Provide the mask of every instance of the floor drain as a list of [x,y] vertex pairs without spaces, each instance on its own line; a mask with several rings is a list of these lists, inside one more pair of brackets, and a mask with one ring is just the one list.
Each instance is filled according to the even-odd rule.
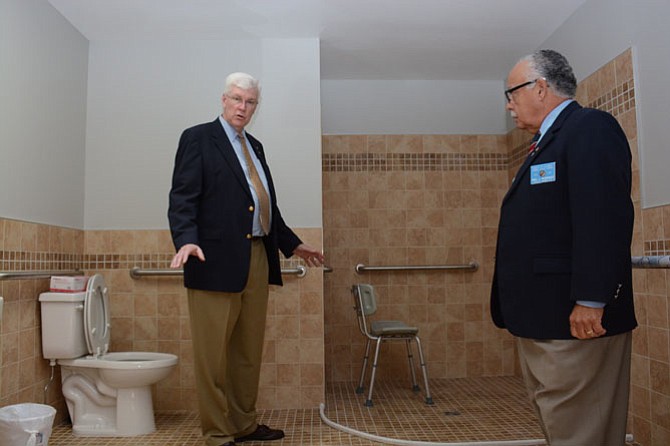
[[451,410],[453,411],[446,411],[445,414],[447,416],[456,416],[460,415],[460,412],[456,410]]

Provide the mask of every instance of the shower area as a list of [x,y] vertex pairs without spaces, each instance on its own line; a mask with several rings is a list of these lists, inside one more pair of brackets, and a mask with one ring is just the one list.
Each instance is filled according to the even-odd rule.
[[[428,442],[458,442],[542,439],[542,434],[525,396],[515,365],[514,337],[496,328],[490,320],[488,307],[500,203],[506,191],[510,176],[509,147],[516,142],[522,147],[529,138],[523,134],[505,135],[329,135],[323,137],[324,248],[331,271],[324,276],[326,416],[342,425],[381,437]],[[413,392],[405,345],[393,342],[382,344],[376,376],[372,407],[364,407],[371,375],[368,369],[364,394],[356,394],[367,340],[359,330],[351,286],[358,283],[373,284],[377,297],[376,319],[400,320],[419,329],[434,405],[425,405],[423,383],[420,392]],[[414,348],[414,364],[419,377],[418,354]],[[427,269],[403,268],[420,266]]]

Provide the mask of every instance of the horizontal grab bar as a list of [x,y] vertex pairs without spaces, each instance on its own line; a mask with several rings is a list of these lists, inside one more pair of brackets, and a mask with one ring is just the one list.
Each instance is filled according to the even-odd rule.
[[631,257],[631,260],[633,268],[670,268],[670,254],[665,256],[635,256]]
[[477,262],[473,261],[468,264],[456,265],[407,265],[401,266],[397,265],[379,266],[367,266],[363,264],[357,264],[355,267],[355,271],[359,274],[366,271],[418,271],[441,270],[467,270],[476,271],[479,266]]
[[84,273],[79,270],[32,270],[30,271],[0,271],[0,280],[37,279],[44,278],[48,278],[52,276],[70,276],[83,275]]
[[[183,269],[142,269],[138,267],[130,268],[130,276],[134,279],[138,279],[142,277],[154,276],[154,277],[177,276],[183,275]],[[300,278],[304,277],[307,272],[307,268],[299,264],[297,267],[291,268],[282,268],[281,273],[284,274],[293,274]]]

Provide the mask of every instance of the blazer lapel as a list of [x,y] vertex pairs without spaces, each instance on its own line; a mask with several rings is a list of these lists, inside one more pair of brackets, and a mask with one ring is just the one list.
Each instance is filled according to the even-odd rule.
[[507,200],[512,193],[517,187],[520,182],[519,180],[529,168],[532,163],[544,149],[552,143],[568,116],[575,110],[582,108],[576,101],[573,101],[561,112],[552,125],[541,139],[533,154],[527,157],[517,172],[509,189],[503,199],[503,203]]
[[211,136],[215,146],[226,162],[244,190],[252,198],[251,192],[244,172],[230,141],[218,119],[218,118],[212,122],[212,129]]

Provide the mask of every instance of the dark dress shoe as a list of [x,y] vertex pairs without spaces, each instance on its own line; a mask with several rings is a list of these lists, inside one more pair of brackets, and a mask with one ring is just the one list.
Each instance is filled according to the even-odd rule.
[[230,441],[228,442],[227,442],[220,446],[235,446],[235,442],[231,441]]
[[259,424],[254,432],[244,436],[235,439],[235,441],[240,443],[248,441],[268,441],[281,439],[285,436],[283,431],[278,429],[272,429],[265,425],[261,425]]

